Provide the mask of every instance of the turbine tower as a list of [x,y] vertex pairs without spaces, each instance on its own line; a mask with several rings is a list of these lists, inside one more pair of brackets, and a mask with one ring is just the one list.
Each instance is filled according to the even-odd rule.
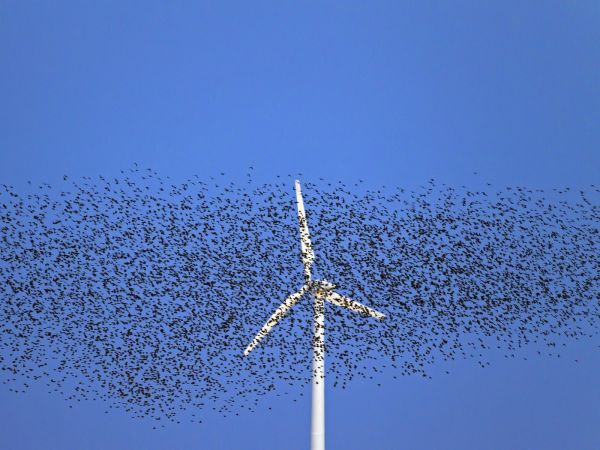
[[247,356],[300,299],[307,294],[312,294],[314,301],[313,334],[312,391],[311,438],[311,450],[325,450],[324,419],[324,355],[324,304],[325,300],[337,305],[381,320],[386,316],[368,307],[341,295],[334,291],[337,286],[325,280],[311,280],[311,270],[315,256],[312,248],[299,180],[295,180],[295,185],[299,224],[301,248],[305,283],[299,291],[289,296],[275,311],[245,350],[243,355]]

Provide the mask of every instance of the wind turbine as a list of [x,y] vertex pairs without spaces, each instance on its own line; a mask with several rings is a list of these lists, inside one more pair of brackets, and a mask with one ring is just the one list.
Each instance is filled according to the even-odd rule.
[[299,180],[295,180],[295,186],[299,224],[302,257],[304,268],[304,277],[305,283],[299,291],[289,296],[275,311],[245,350],[243,355],[247,356],[269,332],[288,312],[299,300],[307,294],[312,294],[314,301],[313,334],[312,391],[311,438],[311,450],[325,450],[324,427],[324,302],[326,300],[334,304],[381,320],[386,316],[349,298],[343,296],[334,291],[337,286],[325,280],[311,280],[311,269],[315,256],[312,248]]

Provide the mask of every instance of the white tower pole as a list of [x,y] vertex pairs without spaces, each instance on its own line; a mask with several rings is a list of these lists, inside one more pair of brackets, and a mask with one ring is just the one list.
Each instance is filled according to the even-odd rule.
[[317,292],[313,293],[314,301],[314,318],[313,329],[314,333],[313,342],[312,384],[312,404],[311,427],[311,450],[325,450],[325,419],[324,414],[325,400],[324,396],[325,392],[324,351],[324,296]]

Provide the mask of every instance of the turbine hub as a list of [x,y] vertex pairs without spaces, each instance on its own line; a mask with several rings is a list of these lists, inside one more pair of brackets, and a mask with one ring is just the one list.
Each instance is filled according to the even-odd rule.
[[311,289],[315,290],[319,290],[330,291],[338,287],[334,284],[325,280],[315,280],[311,282]]

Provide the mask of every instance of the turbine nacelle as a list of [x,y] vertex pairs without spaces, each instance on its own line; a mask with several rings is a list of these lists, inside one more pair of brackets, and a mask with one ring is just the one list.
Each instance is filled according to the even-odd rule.
[[308,283],[310,290],[316,293],[326,293],[338,287],[337,285],[326,280],[315,280]]

